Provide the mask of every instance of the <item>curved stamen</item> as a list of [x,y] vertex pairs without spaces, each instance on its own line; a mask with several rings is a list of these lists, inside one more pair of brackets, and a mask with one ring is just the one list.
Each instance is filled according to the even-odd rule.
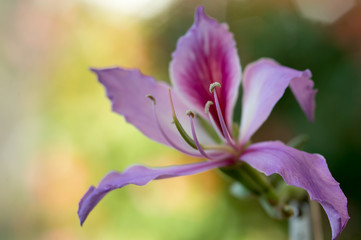
[[153,103],[155,106],[156,102],[156,101],[153,95],[149,94],[148,93],[145,97],[149,98]]
[[228,144],[232,146],[235,150],[238,150],[237,146],[234,143],[228,130],[223,117],[220,107],[216,91],[215,90],[216,87],[221,87],[221,85],[217,82],[210,84],[210,92],[214,94],[214,97],[216,108],[217,113],[221,127],[223,134]]
[[187,115],[189,116],[190,120],[191,127],[193,138],[198,150],[201,154],[203,156],[208,159],[213,160],[215,160],[210,157],[210,156],[206,154],[199,142],[195,131],[193,120],[194,116],[193,112],[189,111],[187,111]]
[[153,116],[158,128],[160,131],[162,135],[169,145],[170,145],[174,148],[183,153],[186,154],[197,157],[201,157],[203,155],[193,153],[183,149],[177,146],[167,135],[163,129],[159,121],[156,111],[155,106],[156,102],[154,97],[151,95],[149,94],[145,96],[147,97],[151,100],[152,104],[152,106]]
[[[213,105],[213,102],[211,101],[207,101],[207,102],[204,109],[205,112],[208,116],[210,120],[212,126],[216,133],[219,138],[223,140],[223,142],[226,141],[226,140],[223,135],[220,131],[213,118],[209,111],[211,105]],[[220,150],[228,152],[234,154],[236,153],[234,149],[231,147],[224,145],[205,145],[203,148],[206,150]],[[215,88],[210,88],[210,90],[213,90]]]
[[206,105],[205,106],[204,110],[206,114],[209,114],[209,110],[211,105],[213,105],[213,102],[211,101],[207,101]]
[[213,82],[215,83],[211,83],[209,89],[210,93],[212,93],[216,87],[219,87],[220,89],[221,85],[219,82]]
[[204,109],[206,114],[207,114],[210,120],[210,122],[213,128],[217,134],[218,136],[223,142],[226,141],[225,137],[223,135],[220,131],[219,128],[215,122],[213,116],[210,114],[209,109],[212,104],[213,106],[213,102],[211,101],[207,101],[206,106],[205,104],[205,109]]

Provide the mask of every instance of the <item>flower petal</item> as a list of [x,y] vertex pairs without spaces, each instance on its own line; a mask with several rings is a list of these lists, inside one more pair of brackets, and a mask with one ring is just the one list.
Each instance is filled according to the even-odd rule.
[[328,216],[331,226],[333,239],[336,239],[344,228],[349,218],[347,207],[347,200],[339,186],[330,173],[325,160],[320,154],[310,154],[285,145],[277,141],[273,142],[263,142],[250,145],[241,156],[241,160],[246,162],[256,169],[268,175],[276,173],[282,176],[286,183],[298,187],[305,189],[309,194],[311,199],[319,202],[322,206]]
[[[198,7],[195,14],[195,22],[186,34],[178,40],[176,51],[172,55],[173,59],[170,64],[170,73],[172,81],[175,87],[182,95],[186,101],[190,102],[199,113],[203,114],[205,105],[208,100],[213,101],[213,96],[209,91],[210,83],[219,82],[222,87],[216,90],[219,98],[222,113],[226,121],[227,126],[231,129],[232,117],[233,109],[237,98],[241,75],[240,65],[235,42],[232,35],[228,30],[228,25],[219,23],[205,14],[202,7]],[[211,107],[210,112],[220,127],[215,107]]]
[[297,100],[308,117],[312,122],[314,117],[315,101],[315,95],[317,91],[313,89],[313,82],[310,78],[311,74],[309,70],[303,71],[299,71],[286,67],[280,65],[272,59],[262,59],[250,64],[246,67],[243,82],[243,92],[244,90],[240,134],[240,141],[242,145],[245,144],[269,116],[273,108],[284,93],[288,85],[289,85]]
[[[124,116],[127,121],[132,124],[148,137],[163,144],[170,145],[168,141],[163,136],[154,118],[151,101],[145,96],[149,94],[155,98],[156,102],[156,110],[158,113],[158,118],[161,126],[169,138],[178,146],[184,147],[185,146],[173,122],[172,114],[168,91],[170,86],[163,82],[156,82],[152,77],[143,75],[139,70],[133,69],[129,70],[116,67],[113,68],[99,69],[92,69],[97,75],[99,80],[105,87],[108,96],[112,103],[112,110]],[[186,113],[188,108],[180,99],[177,93],[173,91],[172,96],[175,107],[178,113],[178,118],[185,128],[190,131],[190,125]]]
[[129,184],[133,184],[143,186],[152,180],[176,177],[200,173],[211,169],[225,166],[235,163],[230,158],[225,160],[217,161],[211,161],[192,164],[158,168],[150,168],[140,165],[135,165],[128,168],[121,173],[117,172],[110,172],[102,179],[97,187],[91,186],[85,194],[79,203],[78,214],[81,225],[83,224],[88,215],[101,199],[109,192],[115,189],[121,188]]

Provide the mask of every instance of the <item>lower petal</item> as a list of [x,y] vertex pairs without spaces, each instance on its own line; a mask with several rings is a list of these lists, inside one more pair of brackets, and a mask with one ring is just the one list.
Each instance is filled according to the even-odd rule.
[[339,186],[330,173],[325,160],[320,154],[311,154],[295,149],[277,141],[271,142],[264,142],[251,145],[245,151],[241,157],[241,159],[249,164],[256,169],[268,175],[276,173],[282,176],[286,183],[298,187],[305,189],[309,194],[311,199],[319,202],[324,209],[329,219],[331,226],[333,239],[336,239],[344,228],[349,218],[347,207],[347,200]]
[[142,165],[135,165],[128,168],[121,173],[113,171],[109,173],[102,179],[97,187],[91,186],[79,202],[78,214],[81,225],[83,224],[88,215],[102,198],[109,192],[116,189],[121,188],[127,185],[132,184],[142,186],[153,180],[196,174],[215,168],[223,167],[234,163],[232,159],[224,159],[226,160],[204,162],[192,164],[158,168],[149,168]]

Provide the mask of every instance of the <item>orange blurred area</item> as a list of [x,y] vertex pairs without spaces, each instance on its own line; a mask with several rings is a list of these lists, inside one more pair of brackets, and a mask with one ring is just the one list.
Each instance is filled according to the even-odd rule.
[[[309,68],[314,73],[316,86],[319,90],[318,122],[310,127],[295,111],[288,109],[290,97],[282,103],[255,139],[280,139],[286,141],[301,132],[311,135],[310,151],[325,154],[331,170],[350,200],[351,222],[340,239],[353,239],[359,233],[360,209],[359,195],[354,189],[358,180],[355,172],[359,165],[359,127],[361,95],[360,78],[361,37],[360,4],[353,3],[327,23],[307,17],[319,13],[309,5],[301,7],[298,0],[250,1],[190,1],[162,0],[112,1],[80,0],[76,1],[15,0],[0,3],[0,106],[1,110],[0,141],[0,239],[38,239],[42,240],[73,239],[223,239],[287,239],[287,222],[271,220],[255,200],[239,200],[229,194],[230,181],[215,170],[197,175],[151,182],[144,187],[132,186],[113,192],[104,198],[90,215],[84,226],[80,227],[76,212],[79,200],[89,187],[96,184],[110,170],[122,171],[129,165],[138,163],[150,166],[165,166],[199,161],[149,140],[120,116],[112,113],[103,88],[88,68],[119,65],[128,68],[138,68],[144,73],[169,82],[168,65],[177,41],[191,25],[196,6],[204,5],[207,13],[224,23],[228,22],[237,42],[242,66],[260,56],[273,57],[290,67]],[[327,220],[323,214],[325,236],[331,236]],[[335,108],[342,112],[341,116],[335,116]],[[325,1],[317,1],[322,7]]]

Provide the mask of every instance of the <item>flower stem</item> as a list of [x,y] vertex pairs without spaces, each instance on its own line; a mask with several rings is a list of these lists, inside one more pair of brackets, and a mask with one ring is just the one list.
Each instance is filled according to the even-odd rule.
[[262,174],[256,170],[246,163],[243,162],[236,167],[228,168],[221,168],[220,170],[227,175],[241,183],[251,192],[257,196],[261,197],[262,196],[270,206],[275,206],[279,203],[279,199],[274,190],[272,186]]
[[266,176],[256,170],[248,164],[244,162],[233,168],[229,167],[221,168],[222,172],[231,177],[242,184],[248,191],[252,193],[259,198],[260,203],[266,212],[272,217],[278,219],[288,219],[293,216],[295,212],[293,208],[288,205],[285,201],[279,197],[275,190],[275,189]]
[[252,178],[261,189],[261,192],[267,201],[271,206],[275,206],[279,203],[279,199],[272,186],[268,181],[265,176],[250,166],[249,164],[243,163],[242,166],[243,169],[246,173],[248,175]]

